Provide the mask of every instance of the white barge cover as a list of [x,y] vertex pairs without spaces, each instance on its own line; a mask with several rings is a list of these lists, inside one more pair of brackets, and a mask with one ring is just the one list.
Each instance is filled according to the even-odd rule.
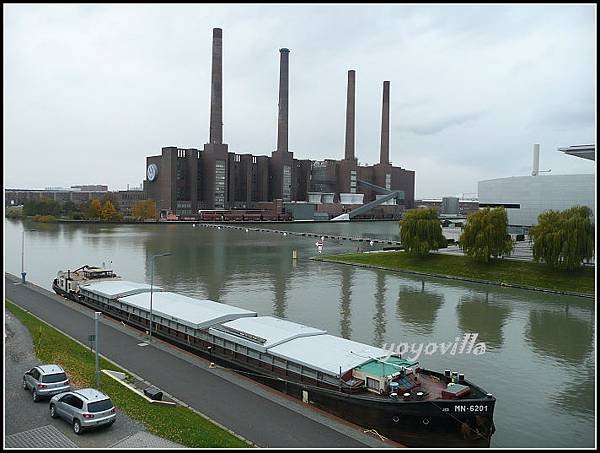
[[272,355],[315,369],[324,373],[338,377],[341,369],[342,374],[375,358],[381,358],[389,355],[386,350],[327,334],[294,339],[271,348],[267,351]]
[[[172,320],[195,329],[204,329],[212,325],[221,323],[244,317],[255,317],[258,313],[209,300],[204,300],[196,299],[170,292],[153,293],[152,302],[152,311],[154,316],[161,316],[168,320]],[[119,301],[123,303],[149,312],[150,306],[150,297],[149,293],[140,293],[119,298]]]
[[[105,281],[86,283],[79,285],[80,289],[85,290],[109,299],[117,299],[125,296],[147,292],[149,293],[151,286],[147,284],[121,280],[110,280]],[[152,289],[158,292],[163,290],[161,287],[153,286]]]
[[272,347],[294,339],[325,334],[326,331],[306,326],[270,316],[263,316],[252,318],[240,318],[209,329],[209,333],[217,337],[225,339],[261,352],[265,352]]

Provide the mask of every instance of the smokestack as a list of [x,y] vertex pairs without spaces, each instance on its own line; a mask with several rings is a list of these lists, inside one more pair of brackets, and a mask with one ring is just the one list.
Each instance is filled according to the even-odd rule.
[[355,116],[354,117],[355,108],[356,75],[356,71],[351,69],[348,73],[348,91],[346,95],[346,145],[344,159],[349,160],[354,160],[354,130]]
[[538,144],[534,144],[533,155],[533,163],[532,176],[537,176],[539,173],[539,149],[540,145]]
[[389,164],[389,112],[390,108],[389,103],[390,81],[384,81],[383,90],[382,117],[381,137],[380,160],[380,164]]
[[288,105],[289,83],[289,49],[285,48],[280,48],[280,73],[279,96],[278,121],[277,151],[288,151]]
[[349,70],[348,73],[347,96],[346,119],[345,153],[345,160],[355,160],[355,74],[355,70]]
[[222,121],[223,117],[222,112],[222,28],[213,28],[212,63],[211,99],[210,120],[210,135],[209,142],[215,144],[222,144]]

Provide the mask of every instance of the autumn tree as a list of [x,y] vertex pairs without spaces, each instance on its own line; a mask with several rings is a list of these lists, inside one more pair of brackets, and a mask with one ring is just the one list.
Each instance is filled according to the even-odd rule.
[[114,206],[110,200],[106,200],[102,206],[101,213],[101,218],[105,220],[119,220],[123,217],[119,212]]
[[594,226],[591,220],[591,208],[584,206],[578,206],[562,211],[546,211],[538,216],[538,224],[530,228],[529,234],[533,242],[533,256],[536,261],[542,261],[554,268],[572,270],[581,266],[583,260],[591,258],[594,252]]
[[471,213],[467,216],[466,224],[460,237],[460,246],[466,255],[474,258],[479,261],[488,262],[493,258],[509,254],[513,251],[513,243],[508,232],[508,222],[506,209],[499,207],[493,209],[487,208]]
[[134,217],[141,219],[156,219],[156,204],[154,200],[141,200],[136,202],[132,209],[132,213]]
[[88,218],[92,219],[96,219],[101,217],[102,209],[102,204],[99,199],[95,198],[93,198],[89,203],[89,205],[87,209],[87,212]]
[[408,210],[400,222],[400,234],[401,242],[404,248],[408,253],[419,256],[425,256],[432,250],[436,250],[447,246],[447,239],[443,236],[441,226],[437,211],[432,208],[417,208]]

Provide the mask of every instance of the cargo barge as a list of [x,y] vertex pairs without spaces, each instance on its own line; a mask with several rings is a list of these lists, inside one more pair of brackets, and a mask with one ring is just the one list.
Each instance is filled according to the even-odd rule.
[[199,300],[153,287],[152,320],[150,325],[150,285],[123,280],[115,276],[79,281],[75,291],[57,291],[60,287],[60,274],[52,285],[57,293],[147,332],[152,324],[152,334],[225,367],[233,369],[269,386],[381,435],[410,447],[488,447],[495,429],[493,421],[495,398],[457,372],[448,370],[441,373],[423,368],[416,362],[407,360],[386,350],[330,335],[325,331],[270,316],[260,316],[255,312],[208,300]]

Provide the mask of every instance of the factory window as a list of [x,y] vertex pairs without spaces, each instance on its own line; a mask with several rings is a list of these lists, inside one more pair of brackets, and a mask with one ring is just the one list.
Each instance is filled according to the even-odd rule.
[[292,177],[291,172],[291,167],[287,165],[283,165],[283,184],[282,197],[283,201],[291,201],[291,181]]
[[224,208],[225,192],[225,180],[226,172],[225,161],[221,159],[217,159],[215,165],[215,208]]

